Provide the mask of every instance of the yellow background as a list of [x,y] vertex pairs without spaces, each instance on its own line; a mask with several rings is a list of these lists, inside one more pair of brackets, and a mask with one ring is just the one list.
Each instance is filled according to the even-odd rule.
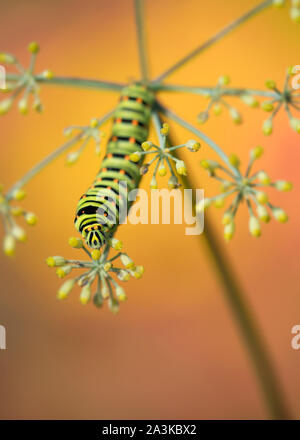
[[[79,256],[80,252],[67,247],[67,237],[74,235],[73,222],[74,211],[78,198],[91,183],[99,167],[91,145],[77,165],[70,169],[65,167],[62,157],[27,185],[28,197],[22,204],[39,215],[39,225],[29,231],[29,243],[18,247],[15,261],[1,257],[0,325],[6,325],[8,350],[0,352],[0,418],[264,418],[266,414],[250,363],[204,246],[199,246],[198,238],[185,236],[183,226],[122,226],[117,236],[126,243],[126,249],[136,262],[146,266],[144,279],[126,284],[129,300],[115,317],[106,308],[99,310],[90,305],[83,307],[78,303],[78,291],[73,291],[67,302],[56,301],[56,291],[60,282],[43,261],[49,255]],[[282,112],[276,117],[274,134],[266,139],[261,132],[261,124],[267,115],[260,110],[253,110],[234,100],[230,100],[243,112],[245,123],[236,128],[225,111],[220,117],[213,117],[202,129],[229,153],[237,152],[246,164],[250,148],[262,143],[267,153],[259,163],[272,177],[292,180],[296,186],[292,193],[282,194],[272,191],[272,200],[284,208],[290,216],[289,224],[282,225],[273,221],[265,227],[261,239],[250,238],[248,231],[248,214],[244,205],[238,215],[236,236],[232,242],[224,245],[244,286],[270,350],[295,418],[300,414],[299,391],[300,352],[291,349],[291,327],[300,322],[299,269],[299,136],[289,128],[286,115]],[[24,65],[28,64],[27,43],[37,40],[42,48],[37,60],[37,72],[49,67],[56,74],[125,82],[139,77],[132,0],[98,1],[27,1],[1,1],[0,49],[16,54]],[[264,88],[264,81],[270,77],[282,85],[286,66],[299,64],[299,27],[291,22],[287,7],[283,10],[268,10],[238,29],[170,78],[174,84],[214,86],[220,74],[230,74],[233,87]],[[46,110],[42,116],[32,113],[23,118],[15,109],[1,119],[0,178],[8,187],[33,165],[63,142],[62,129],[71,124],[84,124],[114,107],[118,98],[118,93],[45,86],[40,93]],[[151,74],[156,76],[222,27],[258,2],[252,0],[170,1],[148,0],[146,8]],[[198,96],[165,93],[160,99],[192,123],[208,101]],[[204,144],[197,156],[186,155],[191,174],[206,191],[206,195],[213,195],[215,188],[198,165],[200,158],[215,158]],[[210,216],[222,240],[221,212],[212,207]],[[186,131],[174,128],[177,138],[182,142],[191,137]]]

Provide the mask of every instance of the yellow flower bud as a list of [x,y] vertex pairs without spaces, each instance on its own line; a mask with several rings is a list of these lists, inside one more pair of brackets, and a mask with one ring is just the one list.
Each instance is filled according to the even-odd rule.
[[108,304],[109,308],[113,314],[114,314],[118,313],[119,309],[119,305],[118,301],[113,298],[109,298]]
[[225,197],[217,197],[214,201],[214,206],[217,208],[223,208],[225,203],[224,198]]
[[215,116],[217,116],[221,115],[222,111],[222,108],[220,104],[215,104],[213,107],[213,112]]
[[179,175],[183,175],[186,176],[187,174],[187,170],[184,162],[180,160],[178,161],[176,161],[176,169]]
[[59,278],[63,278],[71,272],[72,268],[72,266],[70,265],[65,265],[67,266],[58,267],[56,271],[56,273]]
[[43,78],[47,79],[51,79],[55,76],[54,75],[52,71],[47,69],[48,70],[44,70],[42,73]]
[[91,252],[91,256],[93,260],[98,261],[100,259],[101,255],[101,251],[97,249],[95,249]]
[[254,108],[258,107],[259,103],[256,99],[256,98],[251,95],[247,94],[241,96],[241,100],[248,106],[252,108]]
[[135,265],[132,259],[126,254],[122,254],[120,257],[122,263],[125,267],[127,269],[133,270],[135,269]]
[[117,286],[116,289],[116,294],[118,298],[119,301],[125,301],[127,298],[125,291],[121,286]]
[[152,147],[153,149],[154,144],[150,141],[146,141],[142,143],[142,149],[145,151],[147,151],[151,149]]
[[150,188],[152,189],[156,189],[158,188],[157,181],[155,177],[156,176],[153,176],[150,183]]
[[223,225],[227,225],[233,222],[234,218],[233,214],[229,211],[225,212],[222,219],[222,223]]
[[201,213],[208,207],[211,206],[212,202],[211,203],[210,199],[204,198],[199,201],[196,206],[196,213],[200,214]]
[[227,75],[222,75],[221,77],[220,75],[218,82],[221,86],[228,85],[230,82],[230,77]]
[[121,281],[128,281],[130,278],[130,273],[126,270],[121,269],[118,273],[117,276]]
[[25,214],[25,219],[28,225],[33,226],[37,223],[37,217],[34,213],[30,213],[30,212]]
[[17,217],[23,214],[23,209],[19,207],[12,207],[11,209],[11,213],[15,216]]
[[167,123],[163,123],[163,125],[160,131],[162,135],[167,136],[169,132],[169,125]]
[[263,171],[260,171],[257,176],[258,179],[261,183],[265,185],[269,185],[271,182],[271,180],[267,173]]
[[265,83],[265,84],[267,88],[272,90],[276,88],[276,82],[272,80],[267,80]]
[[66,263],[67,262],[65,258],[61,256],[51,256],[46,259],[46,263],[49,267],[53,267],[64,266]]
[[83,247],[83,241],[80,239],[76,237],[70,237],[68,241],[68,243],[71,247],[80,249],[81,248]]
[[13,102],[13,100],[11,97],[0,102],[0,116],[5,114],[9,111],[12,106]]
[[256,192],[255,196],[257,200],[260,204],[264,204],[268,202],[268,196],[265,192],[259,191],[257,192]]
[[270,216],[266,207],[262,205],[258,205],[257,208],[257,214],[260,220],[265,221],[263,222],[268,223],[270,220]]
[[16,58],[12,55],[7,53],[0,53],[0,63],[7,64],[14,64],[16,62]]
[[23,189],[19,188],[21,189],[17,189],[13,191],[12,196],[15,200],[21,201],[22,200],[26,197],[26,193]]
[[7,234],[4,239],[3,244],[3,250],[6,255],[10,257],[13,257],[15,254],[15,249],[16,245],[14,236],[11,234]]
[[300,133],[300,120],[296,118],[291,118],[290,120],[290,124],[291,128],[297,132],[299,135]]
[[137,151],[138,152],[135,152],[131,154],[130,155],[130,160],[136,163],[139,162],[140,158],[141,160],[141,153]]
[[249,221],[249,230],[252,236],[257,237],[259,237],[261,234],[261,229],[259,221],[255,216],[251,215]]
[[272,213],[274,217],[278,222],[283,223],[284,223],[288,221],[288,217],[284,210],[280,208],[273,208],[272,211]]
[[224,232],[224,237],[226,241],[230,241],[233,237],[235,232],[235,226],[234,222],[232,222],[230,223],[225,225]]
[[237,109],[233,108],[232,107],[229,111],[231,117],[236,124],[240,124],[242,123],[242,119],[241,115],[238,111]]
[[268,102],[263,102],[261,105],[262,110],[267,111],[265,112],[269,112],[273,111],[274,107],[272,103]]
[[69,153],[67,156],[66,163],[68,166],[72,165],[77,162],[78,159],[80,155],[81,154],[77,151],[76,151]]
[[40,48],[39,47],[38,43],[34,42],[31,42],[28,46],[28,51],[33,54],[37,54],[38,53]]
[[110,262],[106,262],[103,267],[106,272],[108,272],[112,267],[112,263]]
[[97,128],[99,126],[99,122],[97,118],[92,118],[90,122],[90,127],[93,128]]
[[250,151],[250,157],[252,160],[257,159],[261,157],[264,151],[262,147],[260,146],[258,146],[256,147]]
[[296,7],[292,7],[290,11],[290,15],[292,20],[296,23],[300,23],[300,8]]
[[286,192],[292,190],[293,186],[294,185],[290,182],[285,181],[281,180],[277,181],[276,181],[274,185],[277,190]]
[[119,240],[115,238],[112,238],[110,241],[111,248],[112,247],[116,250],[121,250],[123,247],[123,243]]
[[186,147],[190,150],[188,151],[195,152],[199,151],[200,147],[200,143],[194,140],[188,140],[186,144],[185,143]]
[[240,160],[236,154],[230,154],[229,159],[230,164],[234,167],[237,168],[240,166]]
[[273,124],[271,119],[266,119],[268,120],[264,121],[263,126],[263,133],[267,136],[271,134],[272,134],[273,128]]
[[162,164],[159,166],[158,173],[161,177],[163,177],[167,174],[167,170],[165,166],[163,165],[165,164]]
[[18,108],[20,113],[24,115],[28,113],[28,105],[27,98],[25,97],[21,99],[18,104]]
[[90,301],[92,293],[90,284],[88,284],[82,288],[79,299],[82,305],[85,305]]
[[12,232],[11,230],[13,236],[19,241],[21,242],[25,242],[27,240],[27,236],[24,230],[20,227],[16,225],[14,227],[13,225]]
[[57,296],[58,299],[63,300],[61,299],[66,299],[69,294],[73,288],[75,284],[75,280],[71,279],[66,281],[65,282],[60,288],[58,291]]

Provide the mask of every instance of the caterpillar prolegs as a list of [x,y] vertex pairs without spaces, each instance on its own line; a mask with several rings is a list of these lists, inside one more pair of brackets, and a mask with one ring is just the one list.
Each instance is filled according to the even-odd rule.
[[[133,84],[124,88],[121,92],[121,97],[115,111],[111,137],[108,142],[106,154],[104,158],[99,172],[90,188],[81,197],[77,206],[75,221],[75,227],[82,235],[89,247],[99,249],[106,243],[113,234],[119,223],[122,205],[124,202],[129,210],[129,205],[127,196],[128,192],[138,187],[140,180],[140,169],[143,159],[136,163],[130,160],[129,156],[133,153],[140,150],[143,142],[147,140],[151,113],[154,102],[154,94],[141,84]],[[128,185],[125,189],[121,188],[124,182]]]

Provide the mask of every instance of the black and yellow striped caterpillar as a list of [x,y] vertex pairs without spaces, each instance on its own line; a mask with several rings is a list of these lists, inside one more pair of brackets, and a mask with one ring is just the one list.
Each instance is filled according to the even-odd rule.
[[89,247],[99,249],[110,239],[119,223],[122,204],[126,202],[128,210],[127,190],[122,188],[122,181],[127,183],[128,192],[138,187],[141,178],[140,169],[143,159],[136,163],[130,160],[130,155],[135,152],[141,150],[142,143],[147,140],[152,109],[154,102],[154,94],[141,84],[133,84],[124,88],[121,93],[121,99],[115,111],[111,137],[108,142],[106,154],[101,165],[100,171],[92,185],[86,193],[82,195],[78,203],[75,220],[75,227],[82,235]]

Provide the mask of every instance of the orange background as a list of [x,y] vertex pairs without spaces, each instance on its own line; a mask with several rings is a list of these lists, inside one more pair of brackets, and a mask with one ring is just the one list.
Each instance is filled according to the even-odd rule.
[[[14,261],[1,257],[0,325],[6,325],[8,350],[0,352],[1,418],[186,418],[262,418],[267,416],[252,368],[204,246],[199,247],[198,238],[184,235],[183,226],[122,226],[117,236],[126,243],[126,249],[136,262],[146,266],[144,279],[126,284],[129,300],[115,317],[106,308],[99,310],[90,305],[83,307],[78,302],[78,291],[74,291],[66,302],[58,302],[55,295],[60,282],[43,261],[49,255],[79,256],[80,251],[72,250],[66,243],[69,236],[74,235],[73,216],[78,198],[91,183],[99,167],[91,145],[77,165],[70,169],[65,167],[62,157],[27,185],[28,196],[23,205],[39,215],[39,226],[29,231],[29,243],[19,246]],[[236,151],[246,163],[250,148],[262,143],[267,153],[259,163],[272,177],[292,180],[296,186],[292,193],[282,194],[272,191],[272,200],[289,212],[290,222],[284,226],[273,221],[265,227],[261,239],[250,238],[248,231],[248,214],[244,206],[238,216],[236,237],[226,247],[226,251],[242,281],[272,355],[295,418],[300,414],[299,391],[300,352],[291,349],[291,327],[300,323],[299,268],[299,136],[289,128],[286,115],[282,112],[276,117],[274,134],[266,139],[261,132],[261,125],[266,116],[262,111],[250,109],[236,100],[230,100],[243,112],[245,123],[236,128],[225,111],[220,118],[213,117],[202,129],[229,153]],[[132,1],[28,1],[1,1],[0,49],[16,54],[24,64],[28,63],[27,43],[36,39],[42,48],[37,60],[37,72],[49,67],[58,75],[70,75],[126,82],[139,77]],[[247,23],[171,77],[169,81],[177,84],[214,86],[220,74],[230,74],[233,87],[264,88],[264,80],[272,78],[282,85],[286,66],[299,64],[299,27],[290,22],[287,6],[283,11],[268,10]],[[63,142],[62,129],[71,124],[85,125],[91,117],[100,116],[116,105],[118,93],[44,86],[41,94],[45,109],[44,115],[20,116],[15,109],[1,119],[0,178],[8,187],[33,165]],[[156,76],[226,24],[257,3],[253,0],[199,1],[150,0],[146,7],[151,73]],[[191,122],[207,102],[204,98],[183,94],[163,94],[160,99]],[[186,156],[191,174],[205,189],[207,195],[214,195],[214,187],[198,165],[200,158],[215,157],[204,144],[197,156]],[[222,240],[221,212],[212,207],[211,218]],[[173,132],[182,143],[192,136],[176,127]]]

